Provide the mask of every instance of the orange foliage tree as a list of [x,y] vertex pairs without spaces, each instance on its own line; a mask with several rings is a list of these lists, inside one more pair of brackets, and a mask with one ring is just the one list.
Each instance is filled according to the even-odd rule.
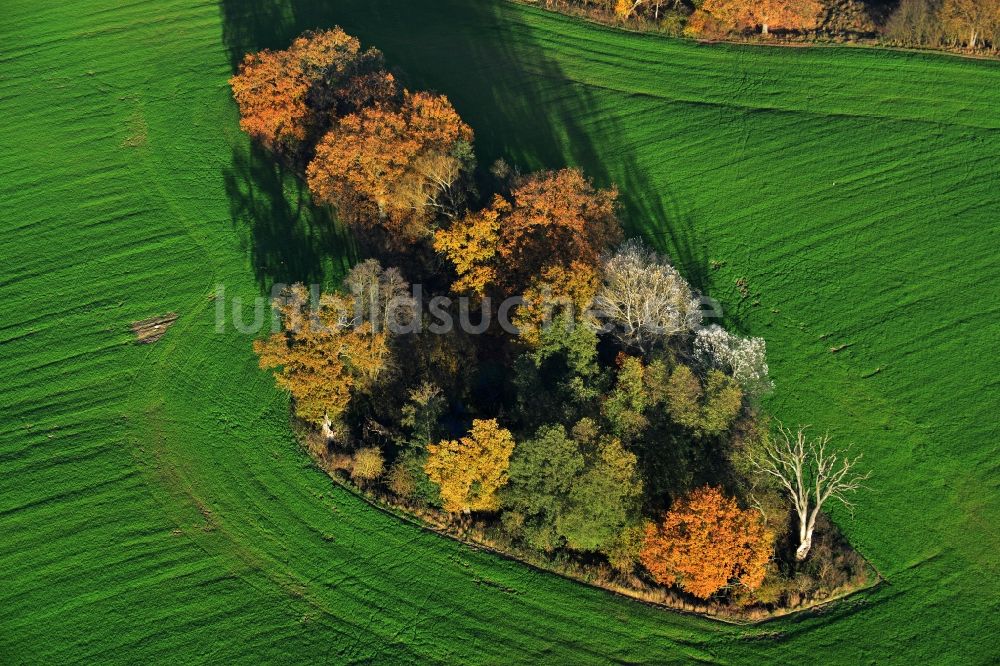
[[707,598],[734,581],[752,590],[759,588],[763,581],[767,564],[773,552],[773,535],[766,530],[759,515],[751,510],[741,510],[733,499],[725,496],[720,489],[708,486],[692,492],[678,502],[664,517],[661,525],[648,525],[639,560],[656,581],[665,585],[677,584],[686,591],[700,598]]
[[558,171],[534,174],[526,178],[512,193],[513,208],[501,226],[501,235],[498,250],[501,261],[507,266],[508,284],[520,287],[552,265],[569,266],[574,260],[595,266],[602,251],[621,238],[621,228],[615,213],[617,190],[596,190],[579,169],[563,169]]
[[439,486],[443,506],[448,512],[473,511],[491,511],[499,508],[498,490],[507,483],[509,463],[515,444],[513,437],[508,429],[500,428],[496,419],[484,420],[474,420],[469,435],[458,440],[446,440],[428,446],[428,458],[425,465],[425,471],[430,479]]
[[246,55],[237,73],[229,82],[241,113],[240,127],[273,150],[293,152],[324,129],[334,115],[395,96],[395,81],[391,75],[382,70],[382,54],[373,48],[361,53],[359,41],[338,28],[325,31],[305,34],[295,40],[288,49],[277,51],[266,50]]
[[472,130],[463,122],[446,97],[421,92],[413,93],[406,91],[400,108],[378,105],[344,117],[318,144],[315,157],[307,168],[309,187],[317,201],[335,205],[342,216],[357,224],[381,226],[408,239],[420,237],[428,232],[428,218],[439,212],[447,212],[447,200],[453,188],[470,165],[468,147],[473,138]]
[[730,31],[748,28],[760,28],[763,35],[767,35],[771,29],[804,30],[814,29],[817,25],[823,6],[820,0],[705,0],[700,9],[692,18],[693,25],[710,25],[716,21]]
[[456,291],[469,290],[482,295],[491,283],[495,283],[504,294],[520,293],[537,277],[553,266],[569,267],[576,262],[596,266],[599,255],[621,237],[621,228],[615,213],[617,190],[596,190],[577,168],[533,174],[523,179],[514,189],[510,201],[498,196],[488,209],[468,216],[436,234],[436,246],[455,266],[458,278],[455,284]]
[[310,307],[308,292],[302,284],[294,284],[273,303],[283,322],[283,330],[264,340],[254,341],[261,369],[278,368],[275,374],[276,383],[290,393],[295,402],[295,412],[302,419],[323,428],[329,435],[347,408],[353,394],[369,389],[386,366],[389,354],[386,334],[373,332],[371,322],[356,323],[353,318],[354,304],[352,300],[335,294],[321,294],[317,307]]

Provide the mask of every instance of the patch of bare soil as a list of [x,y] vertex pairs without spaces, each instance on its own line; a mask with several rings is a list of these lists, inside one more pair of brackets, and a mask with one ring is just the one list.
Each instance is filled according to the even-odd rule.
[[140,344],[148,344],[153,343],[162,338],[168,328],[175,322],[178,317],[178,313],[170,313],[163,315],[135,322],[130,327],[136,338],[136,342]]

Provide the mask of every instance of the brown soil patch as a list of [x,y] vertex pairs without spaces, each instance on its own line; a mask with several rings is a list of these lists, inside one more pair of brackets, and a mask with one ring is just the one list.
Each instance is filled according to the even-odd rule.
[[130,327],[132,331],[136,336],[137,343],[142,344],[147,344],[155,342],[162,338],[169,326],[173,324],[179,316],[175,313],[169,313],[164,315],[135,322]]

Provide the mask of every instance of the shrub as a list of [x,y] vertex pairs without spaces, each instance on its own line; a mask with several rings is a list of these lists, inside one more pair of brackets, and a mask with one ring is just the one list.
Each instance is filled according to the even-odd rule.
[[390,470],[388,476],[388,486],[391,492],[401,499],[408,500],[414,496],[417,486],[416,482],[410,470],[404,465],[400,463],[396,463]]
[[648,520],[634,525],[627,526],[620,534],[613,544],[608,548],[607,555],[609,562],[613,569],[624,574],[629,574],[633,572],[640,556],[643,547]]
[[[405,475],[412,484],[412,490],[405,495],[394,490],[397,494],[409,500],[425,506],[441,507],[441,500],[439,488],[427,475],[424,469],[428,456],[426,450],[413,448],[402,453],[394,466],[397,475],[401,478]],[[408,489],[404,482],[402,489]]]
[[367,447],[358,450],[354,457],[351,469],[351,478],[356,482],[364,483],[376,479],[382,475],[384,467],[384,459],[381,451],[375,447]]

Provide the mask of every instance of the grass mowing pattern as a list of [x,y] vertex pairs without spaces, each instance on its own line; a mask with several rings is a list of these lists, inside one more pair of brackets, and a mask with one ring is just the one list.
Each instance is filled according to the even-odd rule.
[[[117,6],[98,0],[62,6],[12,0],[2,27],[0,110],[7,124],[0,146],[0,209],[4,218],[0,379],[0,573],[0,661],[25,661],[442,661],[826,661],[987,662],[996,657],[998,548],[996,338],[1000,192],[1000,66],[951,58],[864,50],[710,47],[626,34],[511,5],[427,0],[196,4],[173,0]],[[819,613],[743,630],[648,608],[474,551],[400,523],[336,488],[296,450],[285,423],[287,404],[256,365],[244,334],[213,334],[215,284],[249,300],[275,280],[335,281],[352,255],[348,240],[305,203],[298,185],[241,137],[225,82],[236,54],[249,47],[284,46],[302,29],[336,24],[383,49],[411,85],[445,92],[475,130],[483,163],[503,154],[525,168],[576,164],[625,193],[627,224],[671,253],[690,279],[728,306],[730,325],[767,338],[778,389],[769,407],[784,420],[834,427],[840,441],[856,441],[876,473],[856,520],[834,513],[856,546],[888,576],[890,584]],[[130,322],[171,311],[182,315],[161,341],[147,348],[131,344]],[[755,296],[741,302],[733,281],[742,276]]]

